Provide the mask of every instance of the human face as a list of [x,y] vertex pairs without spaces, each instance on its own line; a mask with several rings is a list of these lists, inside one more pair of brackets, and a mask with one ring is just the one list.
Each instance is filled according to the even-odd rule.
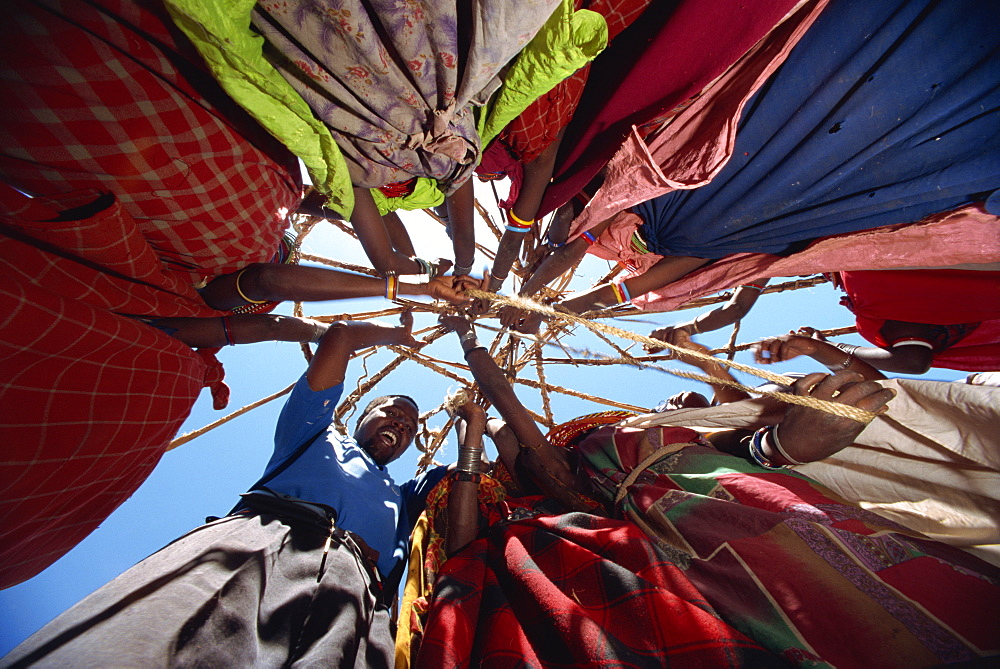
[[711,406],[710,401],[703,395],[699,393],[691,391],[686,391],[676,394],[668,399],[666,410],[674,410],[686,408],[703,408]]
[[384,466],[400,457],[413,440],[416,431],[418,414],[416,409],[412,403],[400,397],[396,397],[385,401],[370,410],[360,421],[355,431],[354,436],[360,447],[368,453],[377,464]]

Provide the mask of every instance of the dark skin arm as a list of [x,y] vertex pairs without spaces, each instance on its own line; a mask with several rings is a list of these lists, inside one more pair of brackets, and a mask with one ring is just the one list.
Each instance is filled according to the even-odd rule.
[[[448,525],[446,541],[446,553],[450,556],[462,549],[475,538],[478,532],[478,482],[455,480],[449,495],[448,506]],[[464,448],[482,448],[482,437],[486,426],[487,418],[485,410],[472,402],[468,402],[457,409],[465,428],[461,430],[461,438]]]
[[[566,452],[549,444],[528,411],[519,400],[502,372],[485,349],[479,346],[474,338],[461,343],[467,361],[483,395],[492,403],[516,437],[521,447],[520,456],[528,469],[535,473],[536,482],[546,493],[559,500],[572,509],[593,512],[594,503],[580,495],[579,491],[588,489],[588,482],[574,473],[569,464]],[[457,316],[441,316],[440,323],[460,336],[472,331],[472,324],[464,318]]]
[[[266,341],[310,342],[318,340],[328,328],[326,324],[308,319],[267,314],[248,314],[227,316],[233,344],[245,344]],[[192,347],[217,348],[228,344],[223,323],[221,318],[176,317],[151,320],[151,325],[163,330]]]
[[[815,462],[826,458],[853,444],[866,425],[856,421],[796,404],[785,404],[784,414],[768,438],[761,443],[762,452],[767,460],[778,465],[795,465],[772,446],[775,431],[779,436],[781,447],[792,458],[799,463]],[[887,410],[887,404],[896,394],[895,390],[882,388],[876,381],[867,381],[858,373],[845,370],[833,375],[815,373],[798,380],[791,390],[794,394],[860,408],[880,414]],[[754,434],[746,430],[717,431],[708,438],[717,449],[738,457],[748,458],[746,438]]]
[[877,380],[887,378],[873,366],[855,355],[850,355],[841,349],[821,339],[803,334],[790,333],[779,337],[768,339],[758,343],[754,350],[755,361],[759,364],[768,364],[785,361],[803,355],[811,357],[833,371],[849,369],[858,373],[867,379]]
[[[694,366],[710,377],[735,382],[736,380],[724,365],[714,360],[706,360],[678,353],[678,359]],[[713,389],[715,402],[721,404],[743,400],[749,397],[747,393],[739,389],[720,384],[710,384]],[[708,348],[691,340],[684,330],[676,330],[673,339],[675,345],[706,354],[710,353]]]
[[[782,447],[791,457],[800,462],[811,462],[824,459],[852,444],[865,427],[863,423],[802,406],[789,404],[784,417],[780,423],[780,440]],[[850,370],[844,370],[832,375],[815,373],[798,380],[792,389],[796,395],[806,396],[864,409],[881,414],[887,410],[887,404],[896,394],[895,390],[882,388],[877,382],[865,379],[861,374]],[[777,464],[792,464],[777,452],[768,448],[765,441],[765,457]]]
[[390,211],[386,215],[382,216],[382,220],[391,241],[392,249],[409,257],[416,255],[412,242],[398,214],[394,211]]
[[[739,321],[748,314],[760,295],[762,291],[746,286],[741,286],[736,288],[731,298],[723,305],[708,312],[700,314],[690,321],[654,330],[649,336],[669,343],[678,344],[673,338],[675,332],[683,332],[688,336],[699,333],[714,331],[733,324]],[[664,349],[646,346],[646,350],[650,353],[656,353]],[[767,279],[759,281],[759,285],[766,285]]]
[[395,345],[415,347],[419,344],[411,334],[413,320],[412,315],[405,311],[400,317],[400,326],[396,327],[373,321],[339,321],[332,324],[323,337],[307,371],[307,380],[311,389],[315,391],[324,390],[343,382],[345,378],[348,362],[355,351],[373,346],[386,345]]
[[383,276],[390,273],[403,274],[416,274],[420,272],[420,265],[408,255],[396,249],[388,229],[379,212],[369,189],[354,187],[355,205],[350,221],[366,254],[374,267]]
[[[475,257],[475,236],[474,232],[475,214],[473,181],[469,179],[446,199],[456,265],[463,267],[469,267],[473,264]],[[479,288],[479,280],[473,279],[464,274],[456,277],[458,290],[463,290],[467,287],[472,288]]]
[[[705,259],[687,256],[667,256],[641,275],[624,282],[630,294],[636,296],[664,287],[709,262]],[[563,307],[575,313],[581,313],[596,308],[601,308],[617,304],[617,299],[610,284],[605,284],[586,292],[577,294],[559,303]]]
[[[386,279],[317,267],[263,263],[256,263],[246,267],[242,272],[227,274],[214,279],[198,292],[209,307],[221,310],[227,310],[248,303],[240,297],[235,286],[239,274],[239,289],[248,297],[254,300],[275,301],[317,301],[384,296],[386,291]],[[400,281],[398,295],[426,296],[447,301],[457,306],[466,305],[469,300],[461,296],[453,287],[453,277],[437,277],[428,283],[418,284]]]
[[[536,159],[524,165],[523,183],[511,210],[521,221],[534,221],[546,189],[551,178],[559,146],[564,130],[562,130],[555,141],[543,150]],[[511,268],[528,233],[518,233],[505,230],[499,243],[491,272],[491,280],[487,289],[494,292],[500,289]]]

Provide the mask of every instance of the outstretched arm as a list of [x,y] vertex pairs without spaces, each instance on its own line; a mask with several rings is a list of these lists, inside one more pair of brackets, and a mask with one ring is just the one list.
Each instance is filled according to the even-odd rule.
[[367,256],[376,270],[384,276],[390,273],[401,274],[418,274],[421,270],[420,265],[409,256],[395,249],[392,238],[368,189],[354,187],[355,205],[350,221]]
[[[731,375],[726,367],[714,359],[708,360],[678,353],[678,359],[694,366],[704,372],[707,376],[725,381],[736,382],[735,378]],[[727,385],[712,383],[715,403],[722,404],[748,399],[749,395],[745,392]],[[672,338],[675,345],[684,348],[693,350],[705,354],[709,354],[709,348],[692,341],[684,330],[677,330]]]
[[[511,209],[515,222],[534,223],[543,197],[552,174],[557,153],[565,127],[559,133],[556,139],[552,142],[532,161],[523,165],[524,177],[518,196]],[[488,290],[495,292],[501,288],[523,244],[527,231],[513,231],[506,228],[499,243],[492,268]]]
[[148,323],[193,347],[217,348],[228,345],[253,343],[265,341],[318,342],[329,326],[321,322],[303,318],[265,314],[248,314],[211,318],[183,317],[152,319]]
[[[768,460],[779,465],[787,465],[817,461],[828,457],[852,444],[866,426],[854,420],[803,406],[790,404],[779,426],[772,429],[771,439],[763,441],[764,453]],[[884,388],[874,381],[867,380],[859,373],[845,370],[832,375],[815,373],[798,380],[794,386],[794,393],[879,413],[885,412],[887,403],[897,394],[894,390]]]
[[[862,375],[866,379],[877,380],[887,378],[874,367],[857,356],[821,339],[803,334],[790,334],[764,340],[758,343],[754,350],[755,361],[759,364],[769,364],[789,360],[800,355],[805,355],[813,358],[834,372],[849,369]],[[807,331],[804,327],[799,333]]]
[[[386,296],[388,284],[386,279],[317,267],[264,263],[255,263],[237,272],[217,277],[199,292],[206,304],[215,309],[228,310],[252,301],[317,301]],[[469,300],[458,293],[453,287],[453,277],[438,277],[427,283],[411,283],[399,280],[397,295],[424,296],[446,300],[457,306],[467,304]]]
[[[473,180],[469,179],[447,198],[446,202],[454,253],[455,273],[456,277],[469,277],[475,258],[475,247],[474,218],[475,214]],[[480,283],[476,279],[474,288]],[[460,283],[464,283],[463,279],[459,279]]]
[[[696,269],[708,263],[708,259],[686,256],[666,256],[641,275],[622,282],[630,296],[638,296],[666,286]],[[575,313],[582,313],[593,309],[611,306],[621,302],[611,284],[604,284],[591,290],[576,294],[558,304]]]
[[462,419],[461,444],[459,451],[459,460],[448,502],[448,524],[446,542],[446,553],[450,556],[465,546],[475,538],[478,531],[478,503],[479,469],[483,446],[483,435],[487,420],[486,413],[483,408],[470,401],[459,407],[458,412]]
[[547,441],[527,410],[517,398],[503,373],[490,356],[485,348],[479,345],[470,321],[458,316],[442,316],[440,320],[443,326],[459,334],[465,357],[482,393],[492,402],[520,443],[521,448],[519,456],[539,486],[549,495],[561,501],[571,509],[593,512],[598,505],[580,493],[589,489],[587,480],[576,475],[569,466],[568,455],[564,450],[555,448]]
[[419,345],[411,334],[413,319],[409,312],[404,312],[400,317],[400,326],[394,327],[382,323],[370,321],[339,321],[332,324],[323,337],[306,373],[310,388],[315,391],[324,390],[343,382],[351,355],[355,351],[372,346],[385,345],[398,345],[412,347]]
[[[769,279],[765,278],[754,283],[738,286],[728,301],[720,307],[698,315],[689,321],[655,330],[649,335],[653,338],[677,345],[673,338],[674,333],[683,332],[688,335],[713,331],[734,324],[747,315],[756,302]],[[651,353],[659,352],[664,349],[646,346],[647,351]]]

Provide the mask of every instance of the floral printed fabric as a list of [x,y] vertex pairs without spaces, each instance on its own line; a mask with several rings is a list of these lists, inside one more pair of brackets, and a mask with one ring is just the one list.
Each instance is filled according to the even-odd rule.
[[375,187],[416,176],[444,180],[448,194],[465,180],[479,161],[480,146],[470,105],[481,104],[499,84],[498,73],[534,35],[558,5],[558,0],[524,0],[515,4],[493,0],[474,0],[468,12],[458,12],[455,3],[426,3],[413,0],[377,0],[366,4],[356,0],[265,0],[259,3],[252,22],[272,47],[266,51],[276,67],[329,127],[346,158],[354,186]]

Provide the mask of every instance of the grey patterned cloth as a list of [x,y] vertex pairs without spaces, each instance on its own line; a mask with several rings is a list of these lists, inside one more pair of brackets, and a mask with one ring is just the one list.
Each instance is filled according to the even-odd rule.
[[252,23],[267,41],[266,56],[329,127],[346,159],[354,186],[377,187],[418,176],[439,179],[448,194],[464,182],[478,163],[481,151],[471,105],[481,105],[500,84],[498,75],[552,14],[560,0],[473,0],[461,3],[414,0],[259,0]]

